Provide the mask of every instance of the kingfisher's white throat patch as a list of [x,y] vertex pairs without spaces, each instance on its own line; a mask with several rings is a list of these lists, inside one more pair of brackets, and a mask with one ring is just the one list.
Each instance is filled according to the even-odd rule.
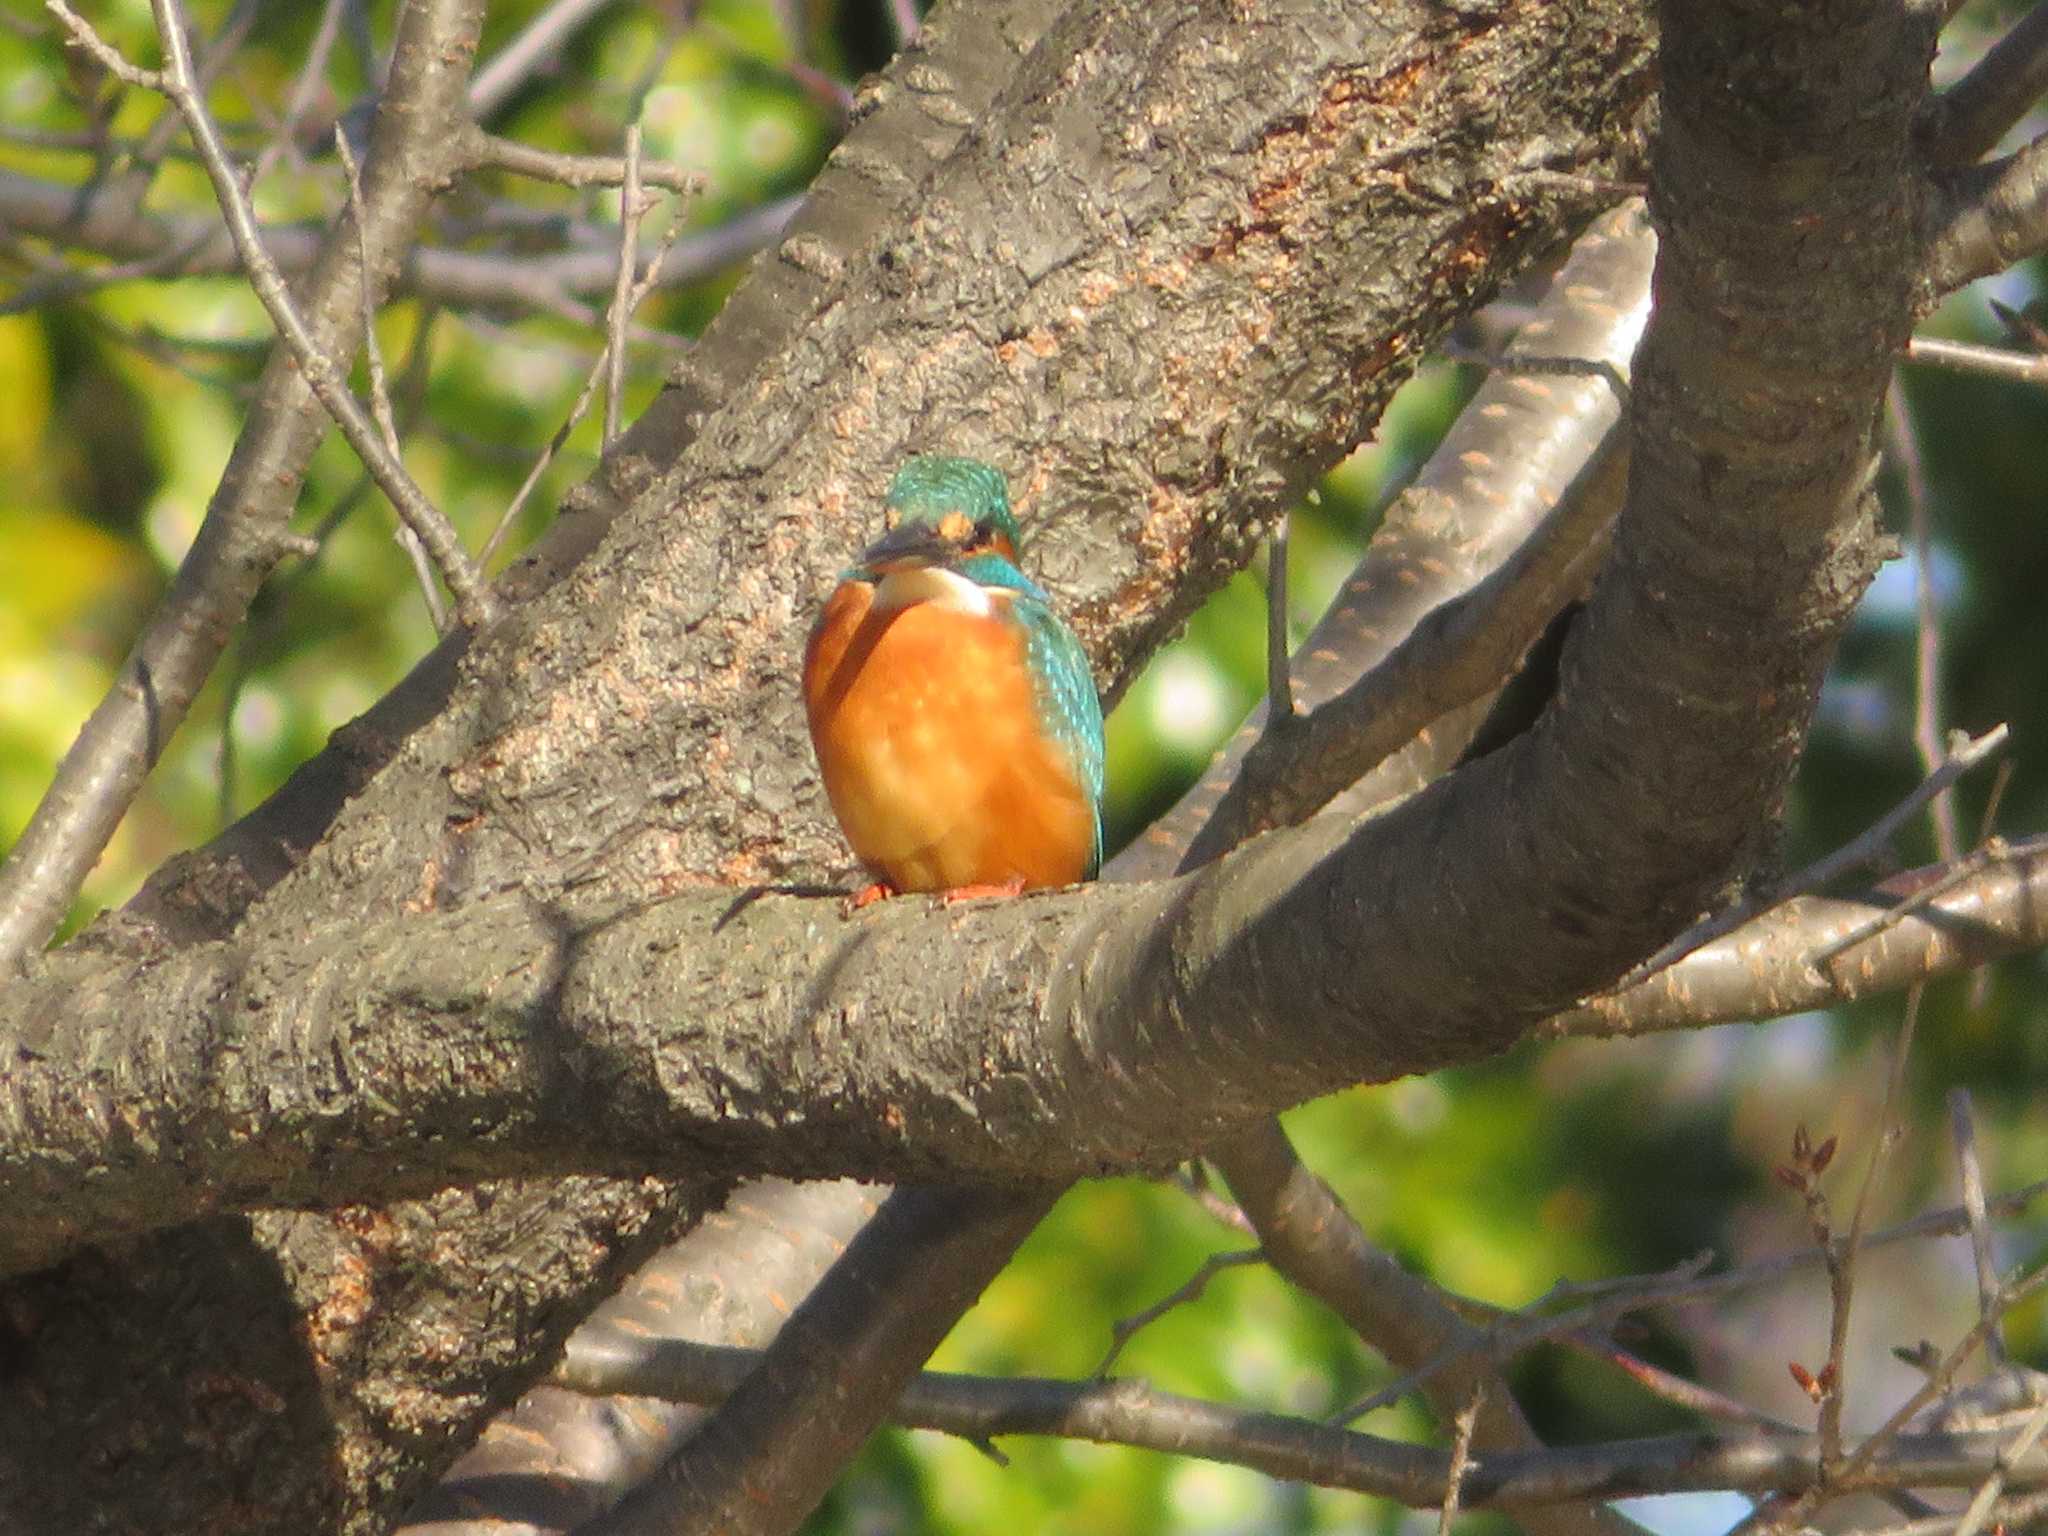
[[994,610],[993,596],[990,591],[965,576],[939,567],[919,565],[891,570],[885,573],[876,587],[872,608],[882,612],[898,611],[922,603],[932,603],[946,610],[980,617],[988,617]]

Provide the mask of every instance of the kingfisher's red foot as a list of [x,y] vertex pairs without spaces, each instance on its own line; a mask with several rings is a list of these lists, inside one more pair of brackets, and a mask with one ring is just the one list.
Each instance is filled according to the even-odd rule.
[[1024,876],[1018,875],[999,883],[974,883],[947,888],[938,894],[941,906],[949,906],[966,901],[990,898],[1010,898],[1018,895],[1026,888]]
[[876,881],[865,886],[848,897],[845,904],[845,911],[849,915],[866,907],[900,894],[894,886],[885,881]]

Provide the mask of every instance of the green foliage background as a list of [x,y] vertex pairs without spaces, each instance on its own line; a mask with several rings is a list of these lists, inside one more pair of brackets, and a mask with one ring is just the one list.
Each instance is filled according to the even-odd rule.
[[[1296,1111],[1290,1129],[1377,1239],[1446,1285],[1489,1303],[1523,1305],[1556,1283],[1671,1266],[1708,1246],[1732,1260],[1803,1241],[1797,1206],[1769,1178],[1798,1122],[1844,1135],[1835,1196],[1844,1210],[1869,1149],[1895,998],[1843,1013],[1622,1046],[1532,1048],[1485,1067],[1344,1094]],[[269,335],[264,316],[238,279],[114,282],[0,322],[0,843],[17,832],[193,535],[224,464]],[[125,898],[148,870],[257,802],[429,648],[433,632],[383,505],[337,439],[313,463],[297,522],[320,552],[281,570],[93,877],[73,921]],[[687,24],[678,6],[617,6],[493,126],[545,147],[611,153],[638,100],[649,150],[707,175],[682,217],[702,229],[804,186],[841,126],[836,90],[895,46],[880,2],[707,0]],[[1907,384],[1932,487],[1947,723],[1977,730],[2008,719],[2016,739],[2001,825],[2018,834],[2048,822],[2043,675],[2048,673],[2048,400],[2041,392],[1917,370]],[[818,1531],[1348,1531],[1395,1527],[1411,1516],[1355,1496],[1296,1489],[1202,1463],[1059,1442],[1006,1443],[1009,1465],[932,1435],[885,1435],[817,1518]],[[568,410],[597,351],[589,325],[442,310],[404,300],[378,320],[416,476],[478,548]],[[941,1367],[1047,1375],[1088,1374],[1108,1347],[1111,1324],[1174,1290],[1211,1254],[1245,1245],[1178,1191],[1147,1182],[1109,1181],[1074,1192],[943,1349]],[[1938,1111],[1951,1084],[1974,1092],[1996,1186],[2048,1175],[2043,968],[2037,957],[2001,967],[1981,1008],[1956,984],[1932,992],[1911,1077],[1913,1126],[1883,1198],[1889,1211],[1949,1200],[1954,1181]],[[1256,1266],[1245,1266],[1138,1335],[1116,1366],[1167,1389],[1298,1414],[1326,1415],[1385,1382],[1385,1370],[1337,1322]],[[1125,839],[1175,798],[1263,686],[1264,601],[1256,571],[1228,585],[1131,689],[1111,722],[1112,841]],[[1841,652],[1788,830],[1785,860],[1794,864],[1854,833],[1914,783],[1910,561],[1889,568]],[[1379,435],[1296,514],[1292,574],[1299,636],[1357,557],[1387,495],[1426,454],[1473,384],[1462,370],[1432,367],[1405,392]],[[108,96],[55,44],[53,23],[0,26],[0,170],[74,183],[120,162],[62,144],[93,127],[132,140],[163,110],[139,92]],[[1631,1347],[1804,1419],[1783,1361],[1825,1352],[1818,1281],[1654,1324]],[[1687,1423],[1609,1370],[1554,1349],[1521,1366],[1518,1379],[1545,1432],[1570,1441]],[[269,5],[225,76],[214,107],[252,151],[303,58],[318,8]],[[736,270],[647,305],[627,415],[650,398],[670,353],[714,313]],[[265,218],[325,220],[338,197],[329,157],[311,174],[277,168],[255,190]],[[588,419],[570,437],[506,548],[514,554],[593,461],[598,431]],[[1924,1317],[1966,1322],[1969,1290],[1957,1255],[1920,1251],[1906,1287],[1926,1290]],[[484,189],[543,213],[612,219],[617,200],[495,178]],[[197,213],[212,205],[197,167],[174,157],[154,183],[150,208]],[[48,249],[0,237],[0,306],[44,280]],[[154,57],[147,5],[117,0],[93,18],[131,57]],[[1965,295],[1935,320],[1943,334],[1998,340],[1983,297]],[[1974,6],[1950,33],[1964,56],[2023,7]],[[365,87],[364,61],[343,47],[326,107],[347,106]],[[493,5],[486,57],[540,8],[536,0]],[[1429,1433],[1405,1407],[1368,1421],[1384,1434]],[[1993,285],[2010,305],[2038,292],[2037,269]],[[2033,1251],[2038,1228],[2010,1231],[2008,1260]],[[202,35],[219,29],[228,6],[195,5]],[[1975,826],[1987,785],[1962,792],[1964,825]],[[2013,1341],[2038,1352],[2039,1321],[2027,1316]],[[389,37],[390,4],[371,7],[373,35]],[[1902,858],[1933,857],[1918,831]]]

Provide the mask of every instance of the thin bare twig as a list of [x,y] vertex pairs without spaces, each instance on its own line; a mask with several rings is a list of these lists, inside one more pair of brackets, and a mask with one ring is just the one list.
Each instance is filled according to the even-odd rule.
[[[2009,1469],[2023,1460],[2033,1449],[2048,1428],[2048,1400],[2044,1400],[2015,1437],[2011,1445],[2001,1452],[1995,1468],[1980,1487],[1955,1529],[1955,1536],[1973,1536],[1982,1529],[1994,1505],[2003,1493]],[[1986,1344],[1998,1338],[1995,1330]]]
[[1586,1333],[1563,1336],[1561,1343],[1586,1357],[1612,1366],[1650,1394],[1685,1410],[1720,1421],[1780,1432],[1795,1432],[1793,1427],[1739,1400],[1675,1374],[1607,1341]]
[[479,121],[489,120],[515,93],[556,58],[565,44],[580,30],[616,4],[619,0],[556,0],[533,19],[501,49],[478,68],[470,84],[468,97],[471,116]]
[[[370,255],[364,230],[365,218],[358,167],[343,127],[336,125],[333,139],[346,176],[350,205],[356,228],[358,254],[362,275],[359,285],[360,308],[373,417],[388,455],[402,462],[402,441],[392,408],[380,342],[376,332],[370,280]],[[403,521],[396,529],[398,541],[413,567],[416,579],[436,634],[447,632],[447,613],[435,580],[433,567],[417,533]]]
[[1987,296],[1987,305],[2005,327],[2009,336],[2017,343],[2033,354],[2048,355],[2048,327],[2025,312],[2013,308]]
[[1916,1417],[1948,1389],[1956,1375],[1999,1326],[2005,1314],[2048,1286],[2048,1263],[2027,1272],[2019,1272],[2000,1283],[1990,1308],[1930,1371],[1926,1380],[1841,1466],[1843,1480],[1857,1477]]
[[1486,1392],[1482,1385],[1474,1389],[1468,1405],[1455,1417],[1453,1438],[1443,1500],[1439,1511],[1438,1536],[1449,1536],[1458,1512],[1460,1496],[1465,1479],[1472,1466],[1471,1451],[1474,1431]]
[[1985,840],[1935,879],[1913,890],[1909,895],[1848,930],[1813,952],[1810,963],[1817,969],[1830,967],[1840,956],[1895,927],[1975,876],[1980,870],[2006,857],[2012,851],[2004,839],[1994,836]]
[[[1485,1339],[1486,1316],[1477,1328],[1466,1319],[1460,1299],[1415,1276],[1370,1240],[1328,1186],[1302,1163],[1280,1122],[1270,1119],[1210,1149],[1210,1158],[1229,1181],[1277,1274],[1333,1312],[1397,1371],[1408,1370],[1443,1355],[1453,1355],[1449,1368],[1423,1382],[1422,1393],[1442,1423],[1449,1425],[1485,1387],[1473,1440],[1489,1459],[1499,1452],[1539,1450],[1541,1442],[1516,1403],[1506,1380],[1470,1346]],[[1547,1510],[1516,1505],[1510,1511],[1528,1536],[1618,1536],[1628,1525],[1603,1508]]]
[[1267,615],[1267,662],[1268,696],[1267,731],[1282,729],[1298,715],[1291,681],[1288,594],[1289,519],[1283,514],[1275,527],[1268,544]]
[[1818,1424],[1824,1469],[1834,1469],[1842,1460],[1842,1412],[1846,1403],[1847,1339],[1854,1289],[1856,1265],[1863,1246],[1871,1198],[1900,1133],[1898,1117],[1906,1069],[1915,1035],[1924,988],[1917,984],[1909,990],[1879,1116],[1878,1131],[1853,1210],[1848,1235],[1839,1245],[1830,1243],[1826,1249],[1831,1301],[1829,1348]]
[[[1981,814],[1977,842],[1982,864],[1987,866],[2000,855],[1994,850],[2005,848],[2005,839],[1994,835],[2003,801],[2015,773],[2015,764],[2010,758],[2000,762]],[[1978,967],[1972,972],[1968,996],[1968,1005],[1972,1011],[1981,1011],[1987,1001],[1991,980],[1991,970],[1987,965]]]
[[[1924,775],[1937,771],[1943,757],[1939,693],[1941,677],[1940,632],[1934,587],[1931,524],[1931,495],[1917,432],[1905,403],[1902,381],[1896,372],[1886,402],[1887,445],[1900,470],[1915,561],[1915,605],[1916,619],[1914,739]],[[1956,858],[1960,845],[1953,794],[1943,792],[1930,803],[1938,857],[1945,863]]]
[[2048,385],[2048,357],[2014,350],[1940,338],[1916,336],[1909,341],[1905,359],[1910,363],[2030,385]]
[[[121,60],[133,83],[146,83],[163,93],[183,118],[212,181],[226,222],[254,289],[315,394],[396,509],[428,551],[455,600],[457,613],[465,625],[477,629],[495,616],[496,603],[445,518],[384,446],[333,362],[309,334],[280,272],[265,250],[239,175],[229,158],[194,80],[181,0],[151,0],[166,58],[163,71],[141,71]],[[99,58],[121,58],[62,0],[45,0],[80,44]]]
[[[1545,1021],[1532,1032],[1538,1038],[1628,1036],[1790,1015],[1981,968],[1989,963],[2048,945],[2048,836],[2003,845],[1995,839],[1947,870],[1931,867],[1903,872],[1856,896],[1801,896],[1754,919],[1631,988],[1588,1000]],[[1870,933],[1851,965],[1816,966],[1814,957],[1847,933]],[[1933,883],[1942,887],[1920,911],[1897,912],[1895,904]]]
[[1263,1248],[1212,1253],[1185,1282],[1158,1302],[1130,1316],[1114,1320],[1111,1325],[1112,1343],[1092,1374],[1095,1379],[1104,1379],[1132,1338],[1145,1327],[1172,1311],[1199,1298],[1216,1275],[1227,1269],[1265,1261]]
[[888,0],[887,11],[890,21],[896,47],[899,51],[910,44],[916,37],[921,27],[921,20],[916,5],[916,0]]
[[340,32],[342,15],[352,0],[324,0],[320,17],[304,63],[297,76],[276,130],[260,154],[249,179],[252,187],[262,180],[279,157],[289,155],[295,164],[301,163],[296,140],[299,126],[309,111]]
[[[1947,1096],[1952,1140],[1955,1146],[1963,1206],[1968,1219],[1981,1316],[1990,1316],[1998,1284],[1985,1200],[1985,1189],[1980,1161],[1978,1157],[1971,1100],[1967,1088],[1951,1087]],[[1999,1366],[2007,1361],[2002,1333],[1995,1329],[1986,1340],[1987,1355]]]
[[540,453],[487,539],[480,556],[480,563],[489,564],[552,462],[589,409],[602,382],[610,376],[613,349],[624,322],[655,285],[665,256],[683,229],[683,214],[679,211],[644,272],[631,291],[621,313],[622,319],[608,328],[608,341],[592,364],[567,417]]
[[1898,831],[1929,801],[1963,774],[2002,750],[2009,736],[2008,726],[2001,724],[1974,740],[1959,735],[1951,740],[1949,756],[1940,767],[1861,835],[1784,879],[1761,894],[1745,898],[1690,927],[1616,981],[1602,996],[1622,992],[1792,898],[1816,892],[1845,874],[1886,856]]
[[[1506,1315],[1472,1339],[1452,1346],[1406,1375],[1332,1415],[1332,1422],[1349,1423],[1395,1402],[1445,1369],[1475,1357],[1495,1366],[1507,1363],[1533,1345],[1561,1336],[1609,1326],[1615,1320],[1646,1305],[1649,1298],[1665,1295],[1672,1284],[1696,1281],[1713,1257],[1710,1250],[1645,1281],[1641,1276],[1600,1283],[1606,1294],[1600,1301],[1550,1316],[1531,1316],[1531,1309]],[[1547,1304],[1548,1296],[1532,1304],[1532,1309]]]
[[[240,253],[218,218],[120,210],[99,194],[81,202],[78,188],[0,169],[0,228],[111,257],[122,265],[81,270],[38,282],[35,290],[0,300],[2,315],[125,281],[165,276],[198,277],[241,272]],[[563,249],[496,251],[427,244],[415,246],[393,290],[450,304],[502,309],[519,306],[594,328],[602,322],[581,299],[610,292],[616,265],[616,230],[581,219],[563,224]],[[729,221],[678,240],[660,266],[659,286],[684,286],[743,260],[777,238],[803,199],[791,196],[735,214]],[[264,225],[262,239],[281,270],[295,276],[310,270],[329,231],[324,221]]]
[[632,305],[642,206],[641,125],[636,121],[626,127],[620,221],[618,268],[608,319],[606,394],[602,443],[608,449],[621,432],[625,380],[625,331]]
[[[472,126],[465,135],[465,156],[473,168],[490,168],[569,187],[620,186],[626,181],[634,151],[629,149],[626,156],[579,155],[543,150],[520,141],[503,138]],[[663,160],[641,159],[637,169],[638,180],[683,195],[703,190],[705,175]]]
[[[1559,1286],[1530,1306],[1539,1307],[1567,1297],[1594,1296],[1595,1304],[1528,1322],[1528,1312],[1485,1315],[1494,1326],[1467,1347],[1485,1350],[1491,1359],[1507,1360],[1531,1343],[1587,1333],[1630,1311],[1664,1308],[1722,1297],[1774,1283],[1825,1262],[1822,1248],[1810,1245],[1715,1274],[1700,1273],[1712,1254],[1703,1254],[1676,1269],[1655,1275],[1619,1277],[1585,1286]],[[1967,1232],[1969,1217],[1961,1207],[1932,1211],[1865,1236],[1860,1246],[1865,1249]],[[1395,1400],[1455,1360],[1449,1350],[1417,1371],[1341,1412],[1346,1422]],[[2048,1179],[1993,1197],[1987,1208],[2000,1217],[2015,1216],[2048,1193]],[[2008,1309],[2015,1300],[2001,1290],[1997,1305]],[[1505,1332],[1505,1325],[1524,1321],[1522,1328]]]
[[[1961,1516],[1953,1512],[1923,1516],[1892,1525],[1863,1529],[1860,1536],[1955,1536]],[[2048,1494],[2032,1494],[1996,1502],[1987,1513],[1991,1518],[2009,1530],[2020,1530],[2048,1513]]]
[[1255,1235],[1255,1228],[1241,1207],[1218,1191],[1207,1178],[1205,1164],[1197,1163],[1177,1170],[1165,1180],[1194,1202],[1214,1221],[1247,1236]]

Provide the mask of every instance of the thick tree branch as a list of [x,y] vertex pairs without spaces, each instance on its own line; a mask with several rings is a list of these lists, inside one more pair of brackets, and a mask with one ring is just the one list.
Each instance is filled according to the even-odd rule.
[[[615,1340],[632,1336],[651,1346],[670,1339],[760,1345],[774,1336],[789,1314],[788,1298],[800,1295],[874,1213],[878,1198],[873,1190],[837,1182],[801,1185],[761,1180],[736,1191],[725,1206],[641,1268],[571,1335]],[[568,1531],[608,1509],[661,1465],[677,1441],[704,1418],[695,1407],[605,1401],[542,1383],[492,1423],[399,1527],[423,1536],[502,1536],[508,1522],[539,1532]]]
[[[397,1197],[467,1176],[660,1169],[705,1176],[768,1171],[1037,1183],[1174,1160],[1259,1114],[1353,1081],[1381,1079],[1466,1059],[1486,1015],[1418,1020],[1399,994],[1433,986],[1450,961],[1344,936],[1304,962],[1295,913],[1329,907],[1403,828],[1399,811],[1342,840],[1324,823],[1265,838],[1201,875],[1148,887],[1104,887],[949,913],[907,901],[843,921],[834,902],[772,895],[744,905],[714,893],[573,921],[515,894],[306,935],[291,955],[230,943],[118,967],[93,952],[64,952],[12,991],[14,1062],[5,1075],[3,1244],[9,1268],[46,1261],[75,1241],[196,1217],[227,1205]],[[1796,1010],[1888,983],[1887,954],[1917,955],[1935,935],[1952,966],[1978,962],[1999,939],[1980,914],[2004,909],[2040,931],[2048,856],[2031,845],[1839,962],[1797,986],[1815,931],[1778,912],[1628,992],[1551,1025],[1572,1032],[1648,1028]],[[1706,1014],[1727,970],[1743,978],[1732,1009]],[[109,1024],[139,1008],[156,1024],[140,1039]],[[1280,1003],[1257,983],[1283,963],[1293,980]],[[1831,902],[1843,929],[1869,915],[1869,904]],[[1374,974],[1388,1000],[1352,996],[1355,975]],[[1799,948],[1781,962],[1767,940],[1782,929]],[[764,1059],[801,1063],[782,1075],[759,1072]],[[174,1164],[142,1154],[175,1146]]]
[[[695,1529],[733,1534],[789,1528],[818,1502],[898,1398],[903,1383],[940,1342],[1045,1214],[1047,1199],[1032,1194],[1002,1197],[960,1189],[898,1189],[855,1239],[846,1257],[888,1305],[878,1315],[881,1322],[849,1336],[837,1326],[837,1295],[821,1286],[794,1312],[767,1353],[700,1431],[649,1481],[588,1527],[588,1536],[658,1536]],[[809,1374],[822,1358],[834,1358],[835,1392],[805,1391]],[[805,1380],[785,1383],[776,1368],[787,1360]]]

